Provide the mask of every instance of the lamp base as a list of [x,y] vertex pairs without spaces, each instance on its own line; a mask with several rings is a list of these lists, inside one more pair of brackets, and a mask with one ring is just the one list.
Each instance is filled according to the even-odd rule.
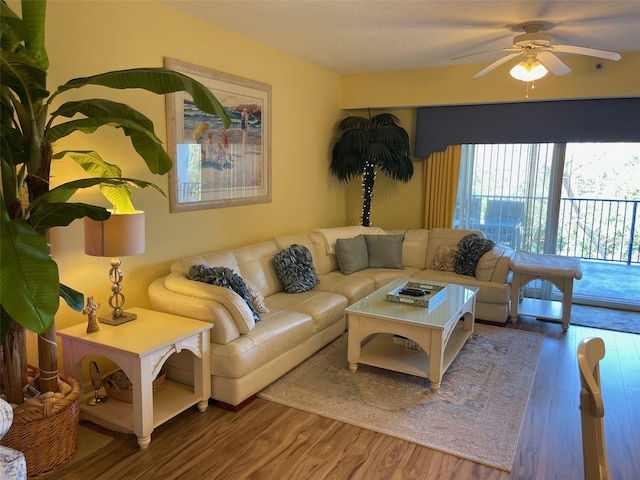
[[93,397],[91,397],[86,400],[86,404],[90,406],[98,406],[102,405],[108,401],[108,397],[105,395],[96,395]]
[[108,316],[103,316],[99,317],[100,324],[101,323],[116,326],[123,324],[136,319],[137,315],[132,313],[128,313],[124,312],[122,316],[116,317],[112,315]]

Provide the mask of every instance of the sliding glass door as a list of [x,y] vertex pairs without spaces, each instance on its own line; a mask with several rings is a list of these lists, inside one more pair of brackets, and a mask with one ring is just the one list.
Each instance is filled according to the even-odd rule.
[[[467,145],[463,148],[455,227],[480,229],[489,238],[518,250],[581,257],[585,277],[574,284],[574,302],[636,309],[640,309],[639,289],[640,285],[640,184],[636,173],[640,167],[640,143],[573,143],[569,144],[513,144]],[[525,295],[541,298],[553,298],[559,294],[549,282],[532,282],[526,290]]]

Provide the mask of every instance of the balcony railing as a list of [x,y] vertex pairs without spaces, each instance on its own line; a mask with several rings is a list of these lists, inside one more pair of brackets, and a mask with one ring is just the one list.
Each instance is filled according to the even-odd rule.
[[[486,236],[517,250],[521,249],[541,253],[554,253],[586,259],[640,265],[640,200],[591,199],[585,198],[561,198],[557,221],[548,220],[548,199],[539,197],[531,197],[473,196],[471,204],[462,215],[467,221],[459,221],[460,225],[481,230]],[[549,235],[557,235],[555,250],[545,244]]]
[[640,200],[611,200],[572,198],[563,198],[560,205],[558,241],[557,250],[558,254],[576,256],[586,259],[619,262],[629,264],[640,264],[640,233],[637,229],[640,225]]

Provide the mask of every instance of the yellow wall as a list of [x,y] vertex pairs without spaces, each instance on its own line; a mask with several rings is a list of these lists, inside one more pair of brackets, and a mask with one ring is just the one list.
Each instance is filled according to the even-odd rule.
[[[491,60],[483,63],[413,70],[346,75],[342,79],[342,107],[346,109],[389,107],[411,107],[431,105],[445,105],[527,101],[526,83],[511,79],[508,73],[509,65],[499,67],[483,77],[476,79],[472,76],[490,64]],[[620,61],[609,61],[583,56],[562,56],[563,61],[573,70],[570,74],[563,76],[548,75],[535,82],[535,89],[529,91],[528,101],[583,98],[618,97],[640,97],[640,52],[623,52]],[[594,66],[599,63],[604,67],[598,70]]]
[[[243,245],[278,235],[308,231],[313,228],[359,223],[361,204],[359,179],[342,186],[329,172],[330,151],[337,121],[346,114],[366,114],[366,106],[396,114],[414,142],[415,106],[460,103],[474,103],[524,100],[524,84],[510,79],[505,71],[496,71],[480,80],[470,78],[483,64],[396,72],[339,76],[237,35],[184,15],[158,3],[147,1],[76,1],[58,0],[49,2],[47,17],[47,45],[51,63],[48,86],[52,88],[74,78],[111,70],[147,66],[162,66],[164,56],[272,84],[272,203],[169,214],[168,200],[152,190],[134,191],[133,204],[147,212],[147,242],[145,254],[123,258],[124,283],[127,305],[149,307],[145,288],[154,279],[166,273],[171,262],[181,257]],[[567,61],[574,70],[570,76],[558,78],[551,76],[537,83],[533,99],[640,95],[639,68],[640,54],[624,55],[622,62],[606,62],[603,71],[592,71],[592,62],[575,57]],[[83,255],[83,223],[76,221],[70,227],[56,229],[52,234],[53,251],[60,268],[62,282],[94,297],[102,304],[101,315],[108,312],[109,281],[107,276],[109,259]],[[414,162],[415,174],[408,184],[399,184],[379,174],[373,199],[372,224],[386,228],[421,227],[423,215],[422,161]],[[120,164],[125,176],[153,181],[167,191],[168,178],[151,176],[120,131],[105,131],[90,135],[76,134],[54,146],[58,149],[95,149],[109,162]],[[90,96],[103,97],[128,103],[151,118],[161,139],[166,140],[164,98],[143,92],[124,92],[93,88]],[[54,186],[85,174],[70,160],[56,161],[52,172]],[[86,321],[86,317],[62,305],[57,318],[57,328]],[[109,206],[97,192],[82,192],[75,200]],[[77,95],[86,98],[84,91],[64,95],[63,101]],[[10,0],[10,6],[19,13],[19,2]]]
[[[277,235],[308,231],[315,227],[344,225],[346,221],[345,203],[347,190],[328,171],[331,134],[342,113],[339,108],[340,80],[339,76],[254,42],[179,13],[159,3],[146,1],[108,2],[49,1],[47,16],[47,45],[51,65],[48,84],[51,89],[73,78],[113,70],[145,66],[161,67],[165,56],[270,84],[272,89],[272,203],[169,214],[168,199],[149,189],[133,191],[134,206],[146,211],[146,253],[122,258],[124,276],[123,287],[128,306],[149,306],[146,288],[152,280],[167,273],[170,263],[177,258],[248,244]],[[107,313],[110,284],[108,277],[109,259],[88,256],[83,253],[83,228],[80,220],[68,227],[54,229],[52,236],[53,253],[59,265],[62,282],[96,298],[102,305],[99,314]],[[94,149],[107,161],[122,166],[124,176],[152,181],[168,192],[168,178],[151,175],[131,147],[127,138],[118,130],[104,130],[91,135],[75,134],[56,145],[55,149]],[[166,140],[166,130],[164,97],[140,91],[125,92],[95,87],[89,96],[107,98],[127,103],[151,118],[161,139]],[[71,159],[54,162],[52,174],[54,185],[83,176],[84,172]],[[86,321],[86,317],[62,304],[57,317],[57,329]],[[109,206],[97,191],[78,193],[73,200]],[[77,96],[88,98],[85,90],[63,95],[65,101]]]

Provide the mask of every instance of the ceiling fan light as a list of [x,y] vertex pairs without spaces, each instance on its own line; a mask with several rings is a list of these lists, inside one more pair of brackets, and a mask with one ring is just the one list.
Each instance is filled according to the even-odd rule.
[[537,80],[545,76],[549,72],[539,61],[535,60],[536,61],[522,61],[510,70],[510,75],[514,78],[525,82],[529,82]]

